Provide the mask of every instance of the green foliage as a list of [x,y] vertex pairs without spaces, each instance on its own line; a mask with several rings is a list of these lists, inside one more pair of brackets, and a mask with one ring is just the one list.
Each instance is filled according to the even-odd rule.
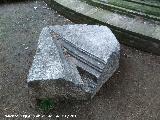
[[38,101],[38,106],[42,111],[47,112],[55,107],[55,103],[53,99],[48,99],[50,98],[46,99],[43,99]]

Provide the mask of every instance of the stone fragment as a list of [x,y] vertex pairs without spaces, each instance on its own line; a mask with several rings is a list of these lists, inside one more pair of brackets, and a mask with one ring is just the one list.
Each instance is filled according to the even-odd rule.
[[92,98],[101,87],[113,74],[119,66],[119,55],[120,47],[119,43],[113,34],[110,29],[105,26],[91,25],[65,25],[61,26],[57,25],[55,26],[50,26],[43,29],[40,36],[37,51],[33,63],[29,72],[28,79],[28,84],[30,92],[34,97],[39,99],[44,98],[52,98],[56,99],[63,98],[81,100],[86,100]]

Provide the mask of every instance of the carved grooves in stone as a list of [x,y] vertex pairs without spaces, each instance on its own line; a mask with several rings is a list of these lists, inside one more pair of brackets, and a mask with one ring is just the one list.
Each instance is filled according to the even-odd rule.
[[[99,77],[99,76],[102,72],[106,63],[104,63],[106,62],[93,55],[84,50],[81,49],[74,45],[70,42],[65,39],[58,34],[53,31],[52,30],[52,34],[56,35],[58,42],[58,43],[62,45],[60,45],[62,50],[63,50],[63,55],[65,56],[69,56],[76,60],[75,65],[84,69],[97,77]],[[85,64],[85,69],[84,67]]]
[[[68,42],[63,38],[59,35],[57,33],[53,32],[54,36],[56,34],[53,39],[58,49],[61,56],[62,61],[65,62],[66,62],[72,66],[76,68],[73,69],[75,69],[79,72],[79,76],[80,74],[82,80],[86,86],[79,86],[83,89],[82,90],[88,89],[87,92],[89,93],[93,93],[95,88],[97,85],[97,80],[99,76],[98,77],[91,73],[89,72],[94,71],[96,71],[99,75],[101,74],[103,69],[99,67],[94,64],[89,61],[93,59],[93,62],[97,62],[101,64],[101,67],[104,67],[104,61],[100,60],[96,57],[79,48]],[[82,64],[86,65],[84,66],[86,67],[90,67],[88,68],[93,69],[91,71],[84,68]],[[90,60],[88,60],[88,61],[81,56],[80,55],[84,54],[86,58]],[[77,55],[76,53],[77,51]],[[92,56],[93,58],[91,58]],[[68,43],[70,44],[67,44]],[[74,64],[76,65],[73,65]]]

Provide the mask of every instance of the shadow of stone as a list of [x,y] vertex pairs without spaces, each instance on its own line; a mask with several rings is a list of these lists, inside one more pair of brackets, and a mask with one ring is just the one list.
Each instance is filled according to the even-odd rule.
[[35,1],[33,0],[1,0],[0,3],[1,4],[8,4],[20,2],[24,2]]

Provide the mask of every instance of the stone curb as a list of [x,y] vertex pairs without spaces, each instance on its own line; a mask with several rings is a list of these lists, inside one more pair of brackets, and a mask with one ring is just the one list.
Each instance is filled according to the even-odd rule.
[[[135,16],[139,16],[147,19],[150,20],[160,21],[160,17],[159,17],[152,15],[140,12],[139,12],[125,8],[120,7],[118,6],[112,5],[105,3],[100,2],[97,0],[80,0],[85,2],[96,7],[99,7],[103,9],[113,11],[113,12],[117,12],[123,15],[124,14],[128,16],[135,17]],[[160,6],[155,6],[158,7]]]

